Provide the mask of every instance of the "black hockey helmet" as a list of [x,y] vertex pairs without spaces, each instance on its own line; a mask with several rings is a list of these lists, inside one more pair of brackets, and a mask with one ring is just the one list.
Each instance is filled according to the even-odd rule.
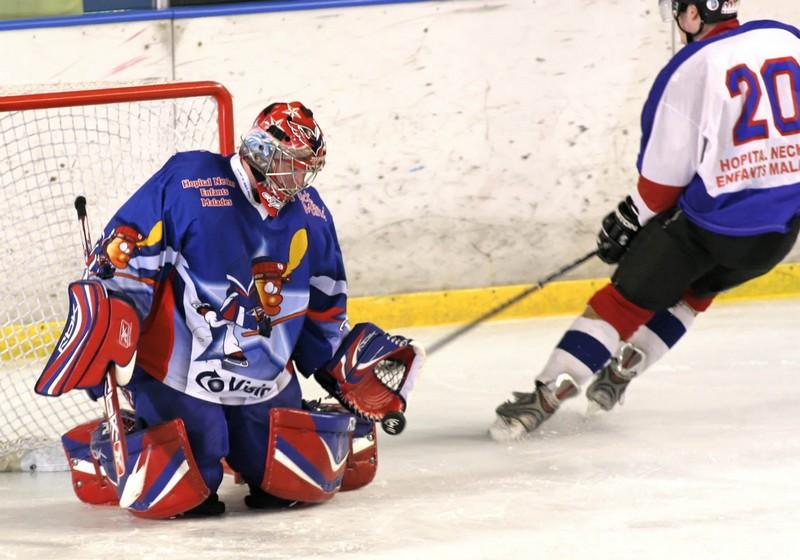
[[674,18],[686,10],[689,5],[695,5],[699,12],[702,21],[707,24],[712,24],[736,18],[737,16],[739,0],[659,0],[659,4],[663,18],[668,22],[670,17]]

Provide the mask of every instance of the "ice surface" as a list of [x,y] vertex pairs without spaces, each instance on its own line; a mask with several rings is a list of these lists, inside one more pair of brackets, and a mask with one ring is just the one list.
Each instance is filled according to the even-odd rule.
[[[227,480],[220,492],[230,511],[223,518],[206,520],[144,521],[115,508],[84,506],[73,496],[66,473],[0,473],[0,558],[113,559],[460,559],[705,559],[796,558],[800,535],[800,300],[777,300],[717,306],[698,319],[689,335],[663,361],[630,385],[623,408],[587,420],[584,398],[573,399],[529,441],[498,445],[485,435],[495,407],[515,389],[529,389],[535,373],[572,318],[566,317],[488,324],[430,357],[411,401],[406,432],[397,437],[380,436],[380,466],[376,482],[360,491],[340,494],[327,504],[282,512],[252,513],[241,502],[246,490]],[[425,343],[436,341],[451,329],[440,327],[405,331]]]

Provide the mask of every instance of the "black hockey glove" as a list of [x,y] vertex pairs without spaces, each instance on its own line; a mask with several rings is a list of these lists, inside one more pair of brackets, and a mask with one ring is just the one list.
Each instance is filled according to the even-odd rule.
[[602,222],[602,227],[597,237],[598,256],[604,262],[610,264],[616,264],[627,250],[632,240],[638,232],[640,228],[638,217],[638,212],[631,197],[627,196],[618,206],[616,210],[605,216]]
[[270,337],[272,329],[271,321],[271,317],[267,316],[261,307],[255,307],[254,310],[254,314],[257,324],[257,330],[259,335],[263,337]]

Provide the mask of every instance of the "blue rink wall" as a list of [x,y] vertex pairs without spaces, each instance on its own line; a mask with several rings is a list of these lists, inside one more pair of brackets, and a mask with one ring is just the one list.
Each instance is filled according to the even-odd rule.
[[[634,186],[641,106],[655,74],[673,53],[673,29],[658,18],[655,0],[558,2],[453,0],[396,2],[273,2],[0,22],[0,85],[18,90],[26,84],[171,80],[217,80],[231,90],[238,135],[268,101],[298,98],[313,108],[328,138],[329,164],[316,182],[336,218],[353,296],[435,292],[451,294],[464,290],[529,284],[592,249],[600,218]],[[773,18],[800,24],[800,2],[779,0],[765,5],[743,2],[742,19]],[[577,269],[568,279],[586,281],[606,277],[610,269],[597,260]],[[796,263],[800,254],[796,248],[787,261]]]

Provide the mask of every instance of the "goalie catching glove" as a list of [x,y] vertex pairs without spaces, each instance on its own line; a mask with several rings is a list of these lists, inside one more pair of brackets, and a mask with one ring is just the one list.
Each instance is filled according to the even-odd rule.
[[314,373],[315,379],[348,410],[371,421],[380,421],[388,416],[405,411],[409,394],[424,360],[424,350],[410,339],[397,335],[389,335],[371,323],[358,323],[342,341],[339,348],[329,362]]

